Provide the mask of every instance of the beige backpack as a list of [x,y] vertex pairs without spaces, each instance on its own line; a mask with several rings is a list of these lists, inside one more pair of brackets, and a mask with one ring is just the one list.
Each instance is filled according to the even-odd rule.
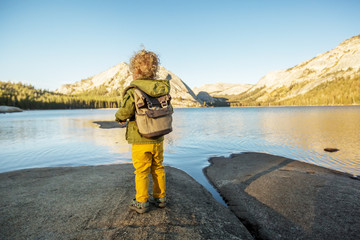
[[136,111],[135,112],[135,120],[140,133],[143,137],[150,138],[159,137],[169,133],[172,131],[172,119],[173,109],[170,102],[172,97],[168,94],[158,97],[152,97],[148,95],[137,87],[134,87],[134,94]]

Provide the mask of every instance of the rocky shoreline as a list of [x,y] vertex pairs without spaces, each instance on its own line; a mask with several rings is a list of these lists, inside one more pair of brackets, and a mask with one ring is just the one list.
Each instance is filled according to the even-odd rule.
[[243,154],[233,155],[229,158],[219,157],[210,159],[211,165],[204,169],[205,174],[213,185],[220,193],[232,212],[236,215],[249,230],[255,238],[260,239],[360,239],[360,182],[357,177],[325,168],[278,156],[260,153],[245,153]]
[[0,113],[9,113],[18,112],[22,112],[23,110],[17,107],[9,106],[2,106],[4,105],[0,106]]
[[360,180],[351,179],[349,175],[282,157],[259,153],[247,153],[232,156],[228,158],[220,157],[210,159],[211,165],[205,168],[204,172],[210,181],[218,190],[228,205],[228,208],[217,202],[205,188],[183,171],[166,166],[169,203],[165,209],[158,209],[153,204],[147,214],[139,214],[129,210],[128,204],[134,195],[134,167],[130,164],[95,166],[28,169],[0,174],[0,239],[360,239]]
[[170,167],[166,167],[167,179],[167,191],[169,202],[166,208],[160,210],[153,205],[147,214],[140,214],[129,210],[128,204],[135,194],[133,167],[130,163],[120,165],[52,168],[22,170],[0,174],[0,239],[162,239],[252,239],[251,235],[235,215],[226,207],[217,202],[206,189],[183,171]]

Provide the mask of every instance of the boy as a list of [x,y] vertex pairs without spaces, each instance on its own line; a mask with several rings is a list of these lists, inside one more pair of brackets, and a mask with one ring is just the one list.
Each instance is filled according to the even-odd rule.
[[[124,94],[121,106],[115,115],[117,121],[121,124],[125,124],[127,119],[129,120],[126,131],[126,138],[129,144],[132,144],[132,157],[133,165],[135,169],[136,199],[133,199],[130,205],[131,209],[139,213],[147,212],[149,208],[148,196],[149,176],[148,176],[151,171],[153,182],[153,196],[157,207],[166,207],[166,196],[165,171],[163,165],[163,136],[152,138],[143,137],[139,132],[135,119],[135,103],[134,88],[128,88]],[[130,85],[135,86],[150,96],[157,97],[170,93],[170,85],[169,80],[155,80],[156,73],[158,69],[159,59],[155,53],[145,50],[141,50],[132,57],[130,61],[130,70],[133,75],[133,80]]]

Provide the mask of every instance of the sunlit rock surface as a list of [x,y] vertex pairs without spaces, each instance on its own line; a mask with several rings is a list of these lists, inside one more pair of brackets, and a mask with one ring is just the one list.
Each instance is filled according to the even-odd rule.
[[230,210],[215,200],[208,191],[183,171],[166,166],[166,174],[168,203],[166,208],[160,209],[151,204],[149,213],[139,214],[130,210],[128,205],[135,194],[134,177],[134,167],[130,164],[118,165],[31,169],[0,174],[0,239],[162,239],[253,239],[248,231]]
[[211,165],[203,170],[210,181],[221,194],[229,207],[252,233],[260,239],[360,239],[360,181],[351,175],[278,156],[260,153],[245,153],[230,156],[230,158],[219,157],[210,159]]

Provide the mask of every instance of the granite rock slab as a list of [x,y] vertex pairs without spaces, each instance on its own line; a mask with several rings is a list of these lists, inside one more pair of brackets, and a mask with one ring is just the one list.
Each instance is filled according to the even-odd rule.
[[214,187],[218,190],[229,207],[257,239],[360,239],[360,181],[350,175],[310,164],[278,156],[260,153],[245,153],[234,155],[228,158],[218,157],[210,159],[211,165],[203,170],[205,174]]
[[151,205],[149,213],[139,214],[130,210],[128,206],[135,193],[133,166],[129,164],[115,165],[29,169],[0,174],[0,239],[252,239],[251,235],[239,220],[229,209],[217,202],[205,188],[183,171],[170,167],[166,167],[168,205],[164,210]]

